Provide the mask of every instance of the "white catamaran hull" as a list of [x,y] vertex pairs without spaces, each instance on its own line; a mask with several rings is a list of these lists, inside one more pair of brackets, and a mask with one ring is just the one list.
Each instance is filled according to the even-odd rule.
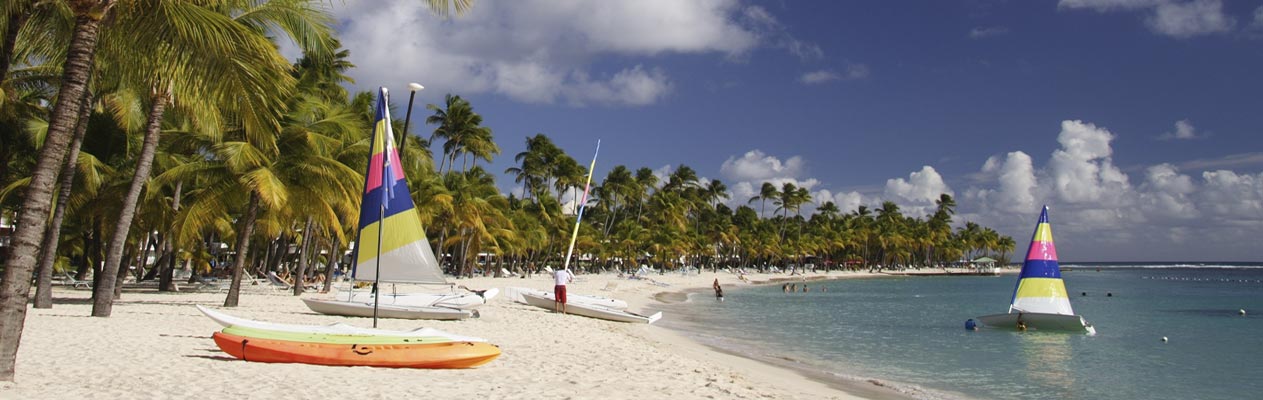
[[[471,310],[484,305],[498,294],[499,290],[494,288],[485,291],[468,293],[383,293],[379,296],[382,305],[406,306],[423,306],[453,308],[463,310]],[[335,295],[334,300],[348,302],[372,303],[375,296],[371,291],[360,291],[358,292],[342,292]]]
[[197,309],[223,327],[242,327],[255,329],[285,332],[348,335],[362,335],[404,337],[432,337],[437,336],[450,338],[454,341],[486,342],[486,339],[457,335],[431,328],[418,328],[413,330],[403,331],[368,328],[362,328],[342,323],[337,323],[326,325],[305,325],[277,323],[253,320],[237,317],[222,313],[197,305]]
[[[475,317],[479,314],[475,311],[441,307],[380,304],[377,308],[377,316],[381,318],[412,319],[457,320]],[[309,309],[322,314],[364,317],[374,317],[374,303],[310,299],[302,299]]]
[[[610,309],[621,310],[628,308],[628,303],[622,300],[598,296],[574,294],[568,294],[567,299],[567,304],[581,304],[598,306]],[[516,287],[505,290],[510,299],[519,303],[529,304],[524,297],[525,294],[530,294],[535,296],[547,298],[550,302],[554,300],[552,292],[545,291],[527,288]]]
[[1018,329],[1018,318],[1020,317],[1027,330],[1038,331],[1077,332],[1079,333],[1095,334],[1095,329],[1080,316],[1076,315],[1071,315],[1036,313],[1009,313],[1007,314],[996,314],[977,317],[979,323],[988,327],[1014,330]]
[[[567,313],[596,318],[622,322],[651,324],[662,317],[661,311],[650,316],[645,316],[621,310],[590,304],[567,302],[566,307]],[[532,293],[522,293],[523,297],[529,305],[556,311],[554,299],[550,296],[545,297]]]

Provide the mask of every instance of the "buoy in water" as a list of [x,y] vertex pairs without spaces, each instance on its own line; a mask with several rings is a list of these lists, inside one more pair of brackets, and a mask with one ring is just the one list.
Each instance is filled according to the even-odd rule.
[[1087,293],[1085,292],[1081,292],[1082,297],[1083,296],[1087,296]]
[[1161,339],[1161,341],[1165,343],[1166,342],[1168,342],[1168,338],[1165,336],[1164,335]]
[[1112,293],[1107,292],[1107,297],[1112,297]]
[[1244,309],[1240,309],[1239,311],[1239,315],[1244,316],[1246,315],[1246,311]]

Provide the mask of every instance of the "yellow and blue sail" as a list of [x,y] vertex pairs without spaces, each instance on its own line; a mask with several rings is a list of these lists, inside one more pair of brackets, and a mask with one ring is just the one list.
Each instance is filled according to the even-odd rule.
[[378,280],[385,282],[435,284],[447,284],[424,233],[415,205],[412,200],[394,141],[390,115],[388,91],[384,88],[380,88],[375,110],[375,120],[364,193],[362,198],[352,274],[355,280]]
[[1044,206],[1031,241],[1011,303],[1010,311],[1053,314],[1074,315],[1060,272],[1056,249],[1048,216],[1048,207]]

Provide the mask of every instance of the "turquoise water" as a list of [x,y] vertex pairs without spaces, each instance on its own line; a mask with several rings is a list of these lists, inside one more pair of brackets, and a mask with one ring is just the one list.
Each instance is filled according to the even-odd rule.
[[[854,380],[878,379],[922,398],[1045,399],[1238,399],[1263,397],[1263,265],[1208,267],[1062,264],[1074,269],[1063,273],[1074,310],[1096,326],[1096,336],[990,330],[968,332],[962,327],[968,318],[1006,311],[1017,275],[994,277],[899,277],[808,282],[810,293],[783,293],[780,284],[726,290],[726,301],[719,303],[711,295],[693,294],[690,301],[670,308],[667,326],[683,330],[704,343],[756,358]],[[1238,309],[1247,309],[1247,316],[1238,316]]]

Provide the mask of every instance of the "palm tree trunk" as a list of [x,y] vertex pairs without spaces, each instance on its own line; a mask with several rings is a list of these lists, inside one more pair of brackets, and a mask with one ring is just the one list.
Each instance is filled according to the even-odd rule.
[[[173,283],[173,277],[175,262],[175,255],[172,237],[176,234],[169,229],[167,234],[164,237],[163,251],[166,256],[165,262],[161,267],[159,282],[159,291],[175,291],[176,289]],[[172,204],[173,212],[179,212],[182,196],[183,181],[178,181],[173,196]]]
[[228,294],[223,307],[236,307],[238,303],[241,285],[241,281],[248,250],[249,240],[252,233],[259,209],[260,198],[257,193],[252,192],[245,215],[241,219],[241,226],[238,231],[237,250],[234,259],[232,281]]
[[312,247],[310,243],[314,238],[311,232],[313,225],[313,219],[309,216],[306,222],[303,233],[302,243],[299,250],[299,260],[297,268],[294,275],[293,295],[298,296],[302,294],[304,289],[304,280],[308,264],[308,250]]
[[[4,276],[0,281],[0,381],[13,381],[16,358],[24,325],[32,274],[36,263],[36,251],[42,239],[50,208],[53,186],[65,154],[70,132],[79,112],[80,101],[92,68],[101,20],[115,0],[101,0],[85,4],[74,2],[77,17],[63,70],[63,79],[50,121],[49,128],[24,198],[5,264]],[[97,13],[90,14],[84,5],[95,6]]]
[[327,261],[325,273],[324,285],[321,289],[321,293],[328,293],[333,284],[334,274],[335,269],[339,267],[338,263],[340,262],[341,256],[341,243],[336,240],[332,240],[331,250],[329,258]]
[[4,82],[11,65],[11,59],[13,55],[17,37],[20,30],[31,15],[31,12],[14,12],[9,18],[3,45],[4,53],[0,55],[0,82]]
[[[89,90],[84,90],[81,102],[81,109],[75,134],[70,144],[67,156],[60,175],[60,183],[58,197],[52,220],[46,229],[37,269],[38,273],[36,294],[34,301],[34,308],[47,309],[52,308],[52,277],[60,236],[60,229],[63,223],[66,209],[68,205],[76,170],[77,160],[86,131],[89,117],[91,113],[90,102],[91,95]],[[0,77],[5,76],[0,72]]]
[[113,268],[118,268],[129,231],[134,220],[141,190],[150,176],[152,164],[160,136],[162,119],[170,94],[166,89],[160,89],[153,97],[143,144],[127,195],[124,199],[120,215],[107,251],[105,269],[99,285],[94,288],[94,302],[92,316],[107,317],[111,315],[113,300],[113,296],[103,296],[114,291],[116,270]]

